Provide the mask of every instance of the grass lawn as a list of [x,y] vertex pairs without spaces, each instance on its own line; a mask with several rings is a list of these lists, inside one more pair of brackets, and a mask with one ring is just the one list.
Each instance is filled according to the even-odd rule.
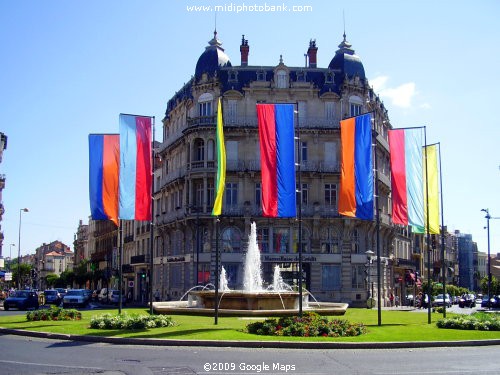
[[[432,313],[432,324],[427,323],[427,313],[402,311],[382,310],[382,325],[378,326],[378,314],[377,310],[349,308],[344,316],[339,318],[354,322],[363,323],[367,328],[367,334],[355,337],[337,338],[311,337],[285,337],[263,336],[244,333],[247,324],[264,318],[250,319],[231,317],[219,317],[217,326],[214,322],[214,317],[203,317],[183,315],[171,315],[176,324],[174,327],[127,331],[123,330],[109,330],[89,329],[90,319],[94,316],[99,316],[106,313],[117,314],[117,309],[105,310],[82,311],[82,321],[41,321],[27,322],[25,314],[14,316],[6,316],[0,317],[0,327],[6,328],[66,334],[142,338],[171,339],[198,340],[226,340],[289,341],[374,342],[427,341],[446,341],[467,340],[500,339],[500,331],[482,331],[443,329],[437,328],[435,323],[442,318],[442,314]],[[148,314],[148,309],[128,308],[122,310],[128,314]],[[448,312],[447,317],[454,316]]]

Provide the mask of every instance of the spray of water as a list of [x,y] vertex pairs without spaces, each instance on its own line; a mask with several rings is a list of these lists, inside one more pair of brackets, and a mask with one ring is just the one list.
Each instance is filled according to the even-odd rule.
[[257,242],[257,234],[256,223],[252,221],[248,244],[244,267],[244,291],[251,292],[257,292],[263,290],[263,282],[261,264],[260,253]]

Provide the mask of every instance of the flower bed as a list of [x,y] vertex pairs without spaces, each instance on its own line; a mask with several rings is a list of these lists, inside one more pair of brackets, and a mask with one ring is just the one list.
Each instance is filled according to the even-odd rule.
[[455,316],[439,320],[436,324],[438,328],[451,329],[471,330],[494,331],[500,331],[500,315],[493,313],[488,314],[484,313],[473,313],[475,314]]
[[142,329],[173,326],[175,323],[172,318],[164,315],[143,315],[133,314],[129,315],[125,313],[120,315],[104,314],[100,316],[92,316],[90,324],[90,328],[99,329]]
[[278,320],[274,319],[268,319],[262,322],[249,323],[246,327],[247,332],[252,334],[265,335],[292,336],[309,337],[332,337],[357,336],[366,333],[366,327],[360,323],[350,323],[349,321],[340,319],[329,320],[313,312],[305,312],[302,317],[283,317]]
[[58,307],[53,306],[49,309],[37,310],[27,312],[26,317],[28,321],[41,321],[54,320],[52,321],[61,320],[81,320],[82,316],[81,312],[77,310],[73,309],[66,309]]

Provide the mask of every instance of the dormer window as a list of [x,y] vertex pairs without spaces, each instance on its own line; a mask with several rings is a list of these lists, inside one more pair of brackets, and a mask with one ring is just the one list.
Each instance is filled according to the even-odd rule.
[[228,77],[228,81],[231,82],[236,82],[238,78],[238,74],[237,71],[230,71]]
[[350,117],[351,115],[351,117],[360,115],[362,112],[362,99],[357,96],[351,96],[349,99]]
[[261,70],[262,71],[257,71],[257,81],[264,81],[266,80],[266,76],[265,72]]
[[278,70],[276,73],[276,87],[279,88],[288,88],[288,75],[286,71],[284,70]]
[[334,74],[331,72],[329,72],[325,74],[325,83],[333,83],[334,81]]
[[305,72],[301,71],[299,72],[297,72],[297,82],[305,82],[306,80],[306,76]]

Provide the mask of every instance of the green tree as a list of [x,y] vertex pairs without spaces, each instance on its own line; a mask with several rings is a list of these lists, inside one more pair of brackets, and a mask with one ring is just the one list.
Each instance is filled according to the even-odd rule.
[[20,265],[16,264],[12,267],[12,274],[13,272],[12,279],[13,283],[17,289],[18,275],[20,275],[21,290],[22,289],[27,285],[31,285],[30,278],[31,280],[31,272],[32,266],[28,264],[22,263]]
[[[500,284],[498,279],[493,276],[492,275],[490,295],[500,295]],[[487,295],[488,289],[488,277],[486,276],[481,279],[480,283],[480,287],[483,294],[483,295]]]
[[47,274],[45,278],[47,285],[50,288],[52,288],[57,284],[59,280],[59,276],[55,274],[51,273],[52,274]]
[[60,275],[59,282],[58,280],[57,286],[65,288],[69,286],[72,287],[75,280],[75,275],[73,271],[70,271],[66,270],[68,271],[63,271]]

